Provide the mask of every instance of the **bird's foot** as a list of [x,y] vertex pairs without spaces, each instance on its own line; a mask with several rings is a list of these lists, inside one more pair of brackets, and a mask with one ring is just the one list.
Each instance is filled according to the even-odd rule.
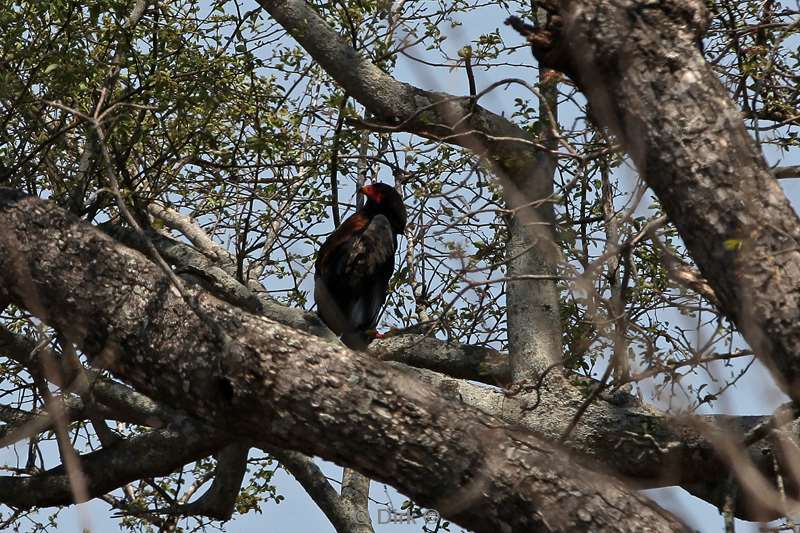
[[401,330],[394,328],[390,328],[387,332],[381,333],[374,329],[366,330],[366,335],[374,339],[385,339],[390,338],[399,334]]
[[385,335],[379,332],[375,329],[369,329],[364,332],[366,336],[372,339],[383,339]]

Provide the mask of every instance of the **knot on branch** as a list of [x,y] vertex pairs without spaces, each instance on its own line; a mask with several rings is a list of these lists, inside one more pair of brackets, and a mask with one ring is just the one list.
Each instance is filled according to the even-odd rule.
[[601,64],[607,67],[616,63],[620,53],[627,53],[632,43],[651,41],[654,32],[660,34],[665,42],[673,42],[680,34],[681,40],[688,35],[702,51],[701,40],[710,23],[710,16],[703,0],[631,0],[620,3],[579,0],[560,4],[549,0],[535,3],[545,12],[544,20],[535,25],[528,24],[513,15],[504,22],[515,29],[529,42],[533,54],[541,66],[562,72],[567,75],[581,87],[581,77],[585,77],[592,64]]
[[699,42],[707,31],[711,21],[711,16],[706,4],[703,0],[661,0],[661,2],[656,2],[666,15],[673,19],[676,19],[690,30],[695,38]]
[[534,26],[526,23],[516,16],[512,16],[506,19],[505,24],[510,26],[529,41],[533,55],[542,66],[570,75],[572,70],[568,54],[561,44],[561,33],[563,26],[562,18],[552,5],[548,8],[545,4],[544,9],[548,12],[544,25]]

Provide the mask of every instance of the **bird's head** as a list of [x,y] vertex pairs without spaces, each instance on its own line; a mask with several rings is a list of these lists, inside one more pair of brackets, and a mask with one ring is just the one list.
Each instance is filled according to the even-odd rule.
[[377,214],[382,214],[386,216],[390,222],[395,233],[401,235],[404,231],[407,219],[406,210],[401,196],[392,186],[378,182],[361,188],[360,192],[365,195],[367,200],[363,210]]

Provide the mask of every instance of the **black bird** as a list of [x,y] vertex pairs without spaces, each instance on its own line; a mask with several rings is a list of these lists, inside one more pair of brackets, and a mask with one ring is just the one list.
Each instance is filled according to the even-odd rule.
[[403,233],[406,223],[406,211],[401,195],[392,187],[383,183],[375,183],[359,190],[367,197],[365,205],[341,224],[326,240],[320,249],[315,264],[315,299],[319,315],[329,328],[351,349],[364,350],[375,335],[374,330],[387,295],[388,285],[394,269],[394,257],[397,247],[397,236]]

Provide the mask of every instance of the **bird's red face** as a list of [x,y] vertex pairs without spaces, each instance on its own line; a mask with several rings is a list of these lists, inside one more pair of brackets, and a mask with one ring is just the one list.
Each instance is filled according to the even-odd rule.
[[406,210],[401,196],[394,188],[389,185],[378,182],[363,187],[358,191],[365,195],[368,200],[365,207],[368,211],[371,209],[384,214],[388,216],[396,233],[401,234],[405,228],[406,222]]
[[372,185],[368,185],[361,188],[359,192],[360,192],[373,201],[378,204],[381,204],[381,200],[384,194],[376,187]]

